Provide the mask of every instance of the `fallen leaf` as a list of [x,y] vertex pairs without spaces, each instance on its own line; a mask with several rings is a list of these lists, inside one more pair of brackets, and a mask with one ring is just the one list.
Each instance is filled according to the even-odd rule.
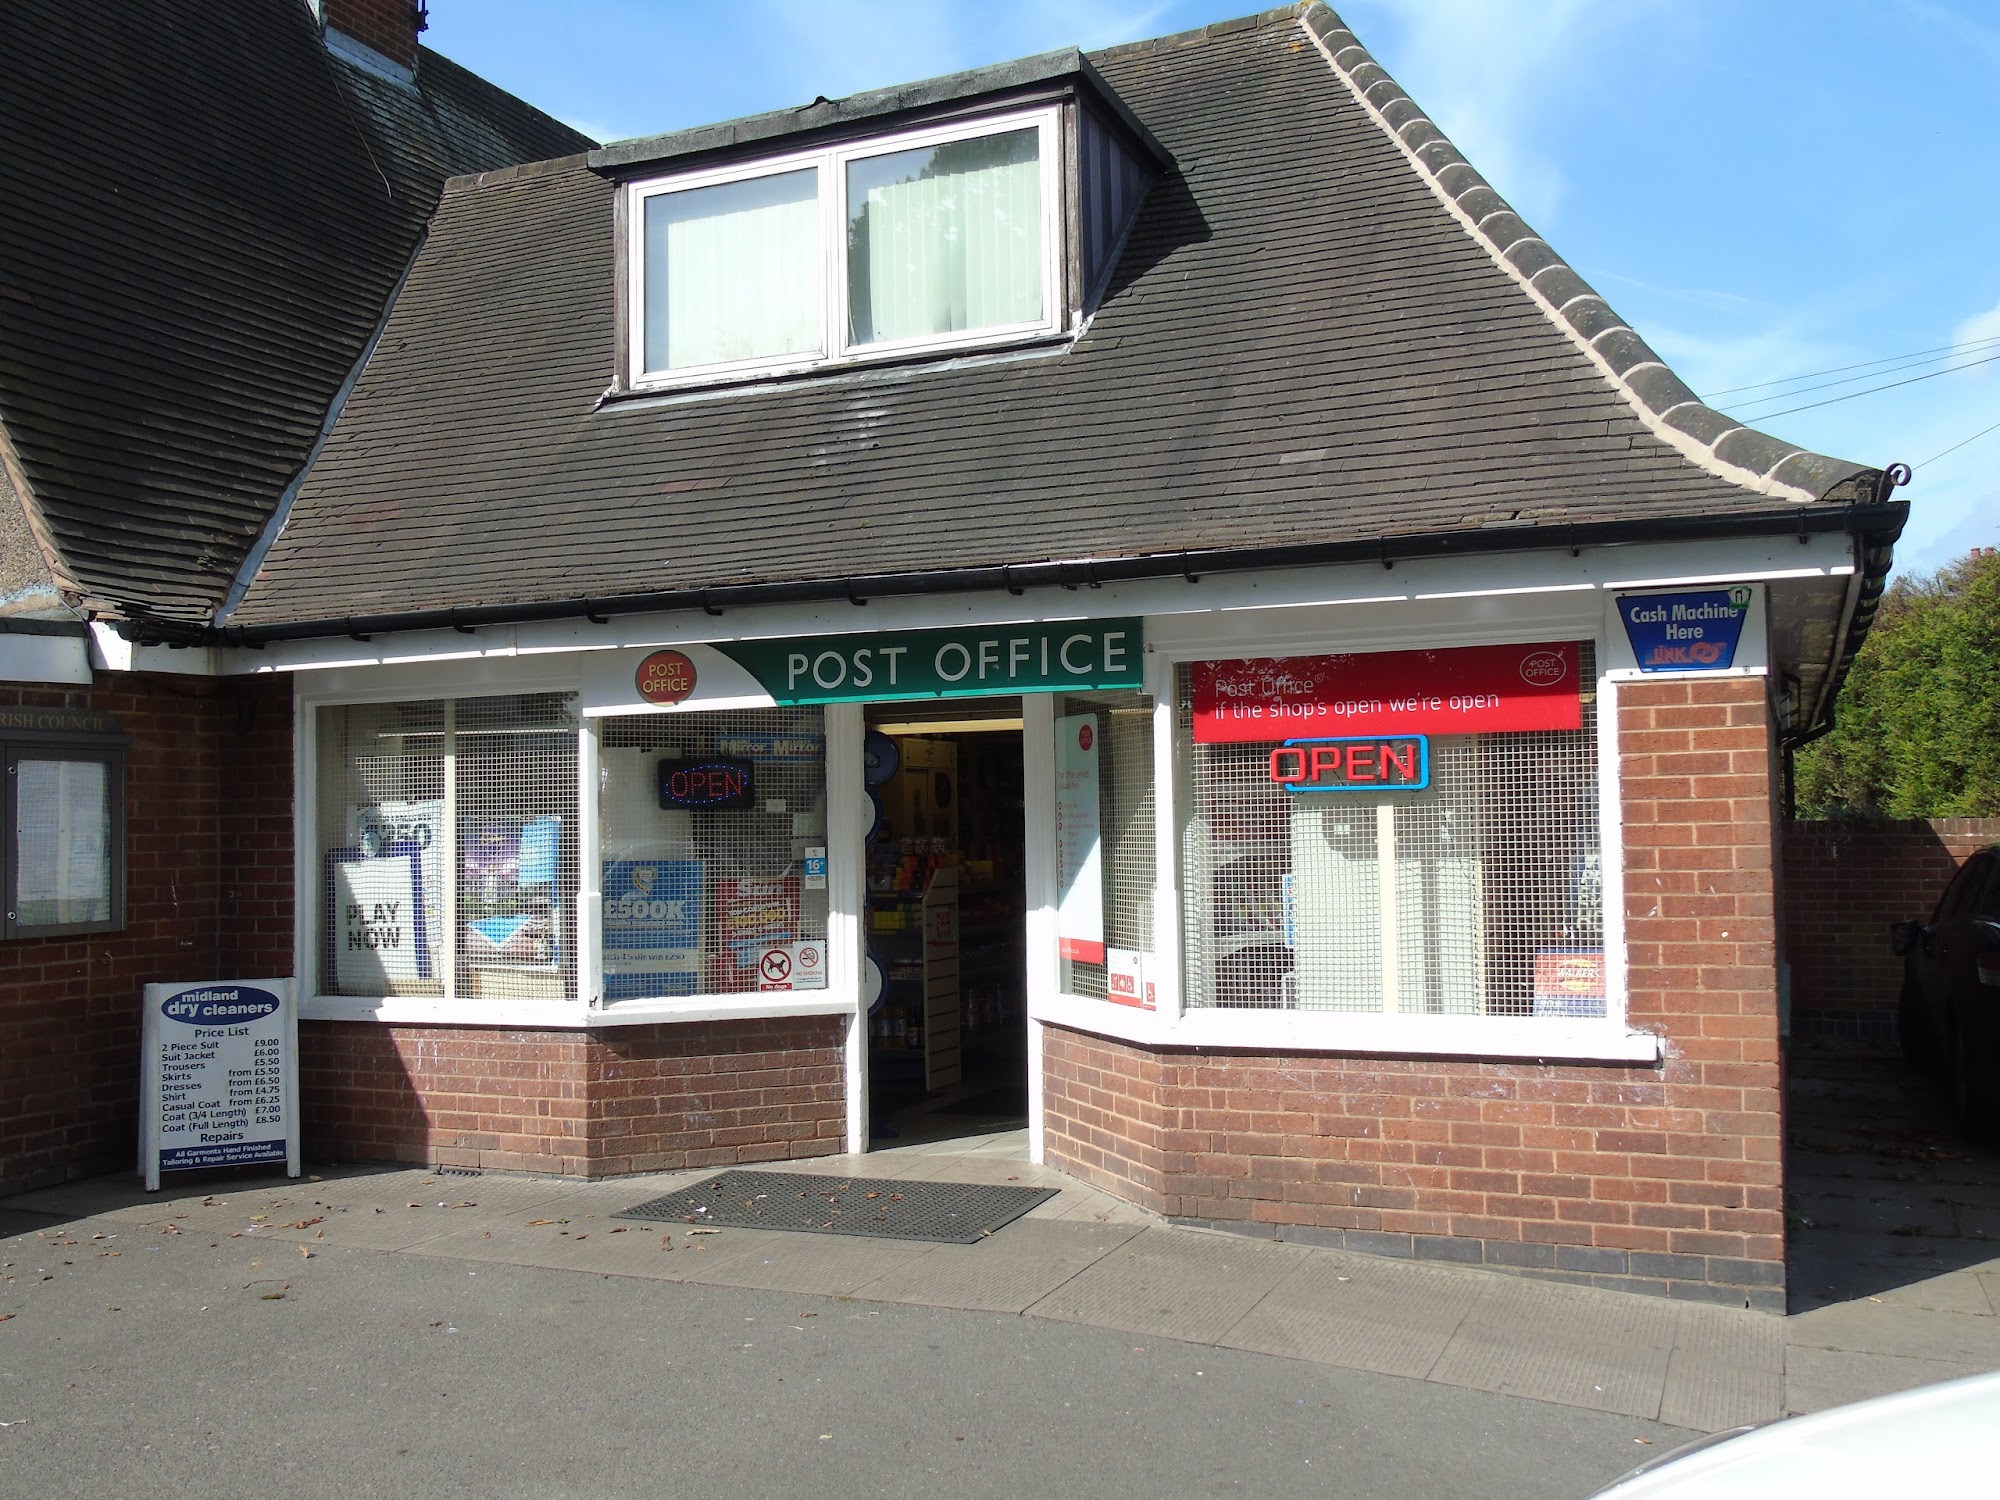
[[621,1226],[611,1229],[609,1232],[613,1234],[627,1232],[628,1226]]
[[11,1313],[6,1314],[0,1314],[0,1322],[8,1321],[18,1315]]
[[671,1241],[671,1237],[669,1233],[662,1233],[660,1248],[662,1252],[670,1252],[674,1248]]
[[559,1221],[547,1218],[530,1221],[526,1227],[539,1227],[553,1225]]
[[282,1227],[294,1230],[302,1230],[323,1222],[324,1216],[322,1215],[291,1222]]
[[311,1259],[314,1255],[314,1251],[306,1245],[300,1245],[296,1247],[302,1259]]
[[272,1292],[259,1295],[261,1300],[284,1300],[286,1295],[284,1292]]

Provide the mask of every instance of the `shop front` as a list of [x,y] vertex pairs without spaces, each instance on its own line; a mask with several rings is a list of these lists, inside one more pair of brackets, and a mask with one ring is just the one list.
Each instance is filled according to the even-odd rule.
[[[1080,594],[991,602],[991,619],[938,626],[918,600],[880,608],[890,630],[805,611],[800,633],[695,641],[663,621],[618,626],[637,645],[536,649],[526,628],[507,650],[427,661],[420,637],[370,666],[299,662],[299,964],[307,983],[308,1130],[320,1151],[595,1175],[837,1153],[1024,1117],[1030,1152],[1169,1217],[1312,1240],[1640,1279],[1673,1230],[1633,1223],[1640,1200],[1672,1219],[1673,1178],[1647,1175],[1677,1154],[1723,1155],[1742,1236],[1673,1263],[1679,1279],[1743,1281],[1777,1253],[1775,1122],[1774,1026],[1768,823],[1773,724],[1767,597],[1781,557],[1761,543],[1697,590],[1661,588],[1691,565],[1670,548],[1506,565],[1521,580],[1500,611],[1461,567],[1413,565],[1390,598],[1359,568],[1189,585],[1098,590],[1105,612],[1052,618]],[[1645,662],[1648,611],[1713,606],[1708,658]],[[1724,1112],[1701,1062],[1720,1043],[1737,1085]],[[1720,754],[1713,776],[1666,768],[1676,733],[1689,764]]]

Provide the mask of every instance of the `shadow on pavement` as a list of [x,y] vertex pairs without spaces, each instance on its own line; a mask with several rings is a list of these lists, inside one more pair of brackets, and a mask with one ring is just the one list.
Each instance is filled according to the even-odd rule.
[[1795,1037],[1789,1057],[1787,1092],[1787,1204],[1789,1309],[1796,1314],[1835,1303],[1896,1293],[1941,1276],[1974,1268],[2000,1269],[2000,1154],[1963,1139],[1953,1124],[1937,1084],[1903,1062],[1893,1050],[1868,1044]]

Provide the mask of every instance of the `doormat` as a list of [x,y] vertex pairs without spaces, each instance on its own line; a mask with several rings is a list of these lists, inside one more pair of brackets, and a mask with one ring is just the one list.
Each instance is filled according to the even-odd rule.
[[995,1119],[1026,1119],[1028,1112],[1028,1097],[1025,1085],[1012,1085],[992,1089],[941,1105],[929,1112],[933,1114],[976,1116]]
[[965,1244],[976,1243],[1058,1193],[1056,1189],[731,1170],[691,1187],[650,1200],[612,1217],[722,1227],[744,1227]]

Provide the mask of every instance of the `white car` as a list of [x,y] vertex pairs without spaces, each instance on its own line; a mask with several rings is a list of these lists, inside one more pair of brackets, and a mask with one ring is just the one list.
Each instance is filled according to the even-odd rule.
[[1878,1500],[1919,1487],[1939,1495],[1995,1494],[1998,1487],[1993,1449],[2000,1432],[2000,1372],[1933,1385],[1760,1426],[1716,1434],[1658,1458],[1599,1491],[1594,1500],[1767,1500],[1796,1495],[1814,1500]]

